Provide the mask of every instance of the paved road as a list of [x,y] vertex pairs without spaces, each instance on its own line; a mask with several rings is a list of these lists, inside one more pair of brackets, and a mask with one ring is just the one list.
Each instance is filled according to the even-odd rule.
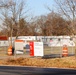
[[39,68],[33,67],[35,68],[31,67],[23,67],[9,66],[0,66],[0,75],[76,75],[76,70],[70,69],[63,69],[49,68]]

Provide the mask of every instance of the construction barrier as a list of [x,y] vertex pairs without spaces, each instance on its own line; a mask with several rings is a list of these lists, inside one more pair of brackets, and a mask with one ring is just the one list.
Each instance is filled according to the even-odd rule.
[[68,56],[68,50],[67,45],[64,45],[63,48],[62,54],[63,58],[64,56]]
[[8,51],[8,55],[12,55],[12,46],[9,46]]

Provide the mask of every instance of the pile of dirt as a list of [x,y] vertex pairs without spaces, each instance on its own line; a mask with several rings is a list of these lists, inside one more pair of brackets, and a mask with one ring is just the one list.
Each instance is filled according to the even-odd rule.
[[74,56],[72,56],[70,57],[56,58],[45,59],[39,58],[34,58],[36,57],[32,58],[21,58],[23,57],[17,58],[9,58],[5,60],[0,60],[0,64],[3,65],[12,65],[16,66],[14,65],[23,66],[30,66],[43,67],[52,67],[65,68],[72,68],[76,69],[76,60]]

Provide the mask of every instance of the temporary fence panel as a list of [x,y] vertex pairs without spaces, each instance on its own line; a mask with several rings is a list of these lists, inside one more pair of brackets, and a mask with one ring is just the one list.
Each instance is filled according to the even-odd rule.
[[4,40],[0,41],[0,47],[3,46],[1,47],[5,46],[9,46],[9,42],[7,41],[2,41]]
[[23,52],[24,49],[23,47],[24,45],[24,41],[22,40],[15,40],[15,54],[23,54],[24,50]]
[[8,46],[1,46],[0,49],[0,56],[6,56],[7,54]]
[[8,37],[6,36],[0,36],[0,56],[4,56],[7,55],[7,51],[9,43],[8,42]]

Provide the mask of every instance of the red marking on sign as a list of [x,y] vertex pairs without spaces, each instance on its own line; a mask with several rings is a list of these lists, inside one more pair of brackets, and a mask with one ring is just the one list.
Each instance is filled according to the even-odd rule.
[[34,56],[34,42],[30,42],[30,56]]
[[22,40],[15,40],[15,42],[25,42]]

